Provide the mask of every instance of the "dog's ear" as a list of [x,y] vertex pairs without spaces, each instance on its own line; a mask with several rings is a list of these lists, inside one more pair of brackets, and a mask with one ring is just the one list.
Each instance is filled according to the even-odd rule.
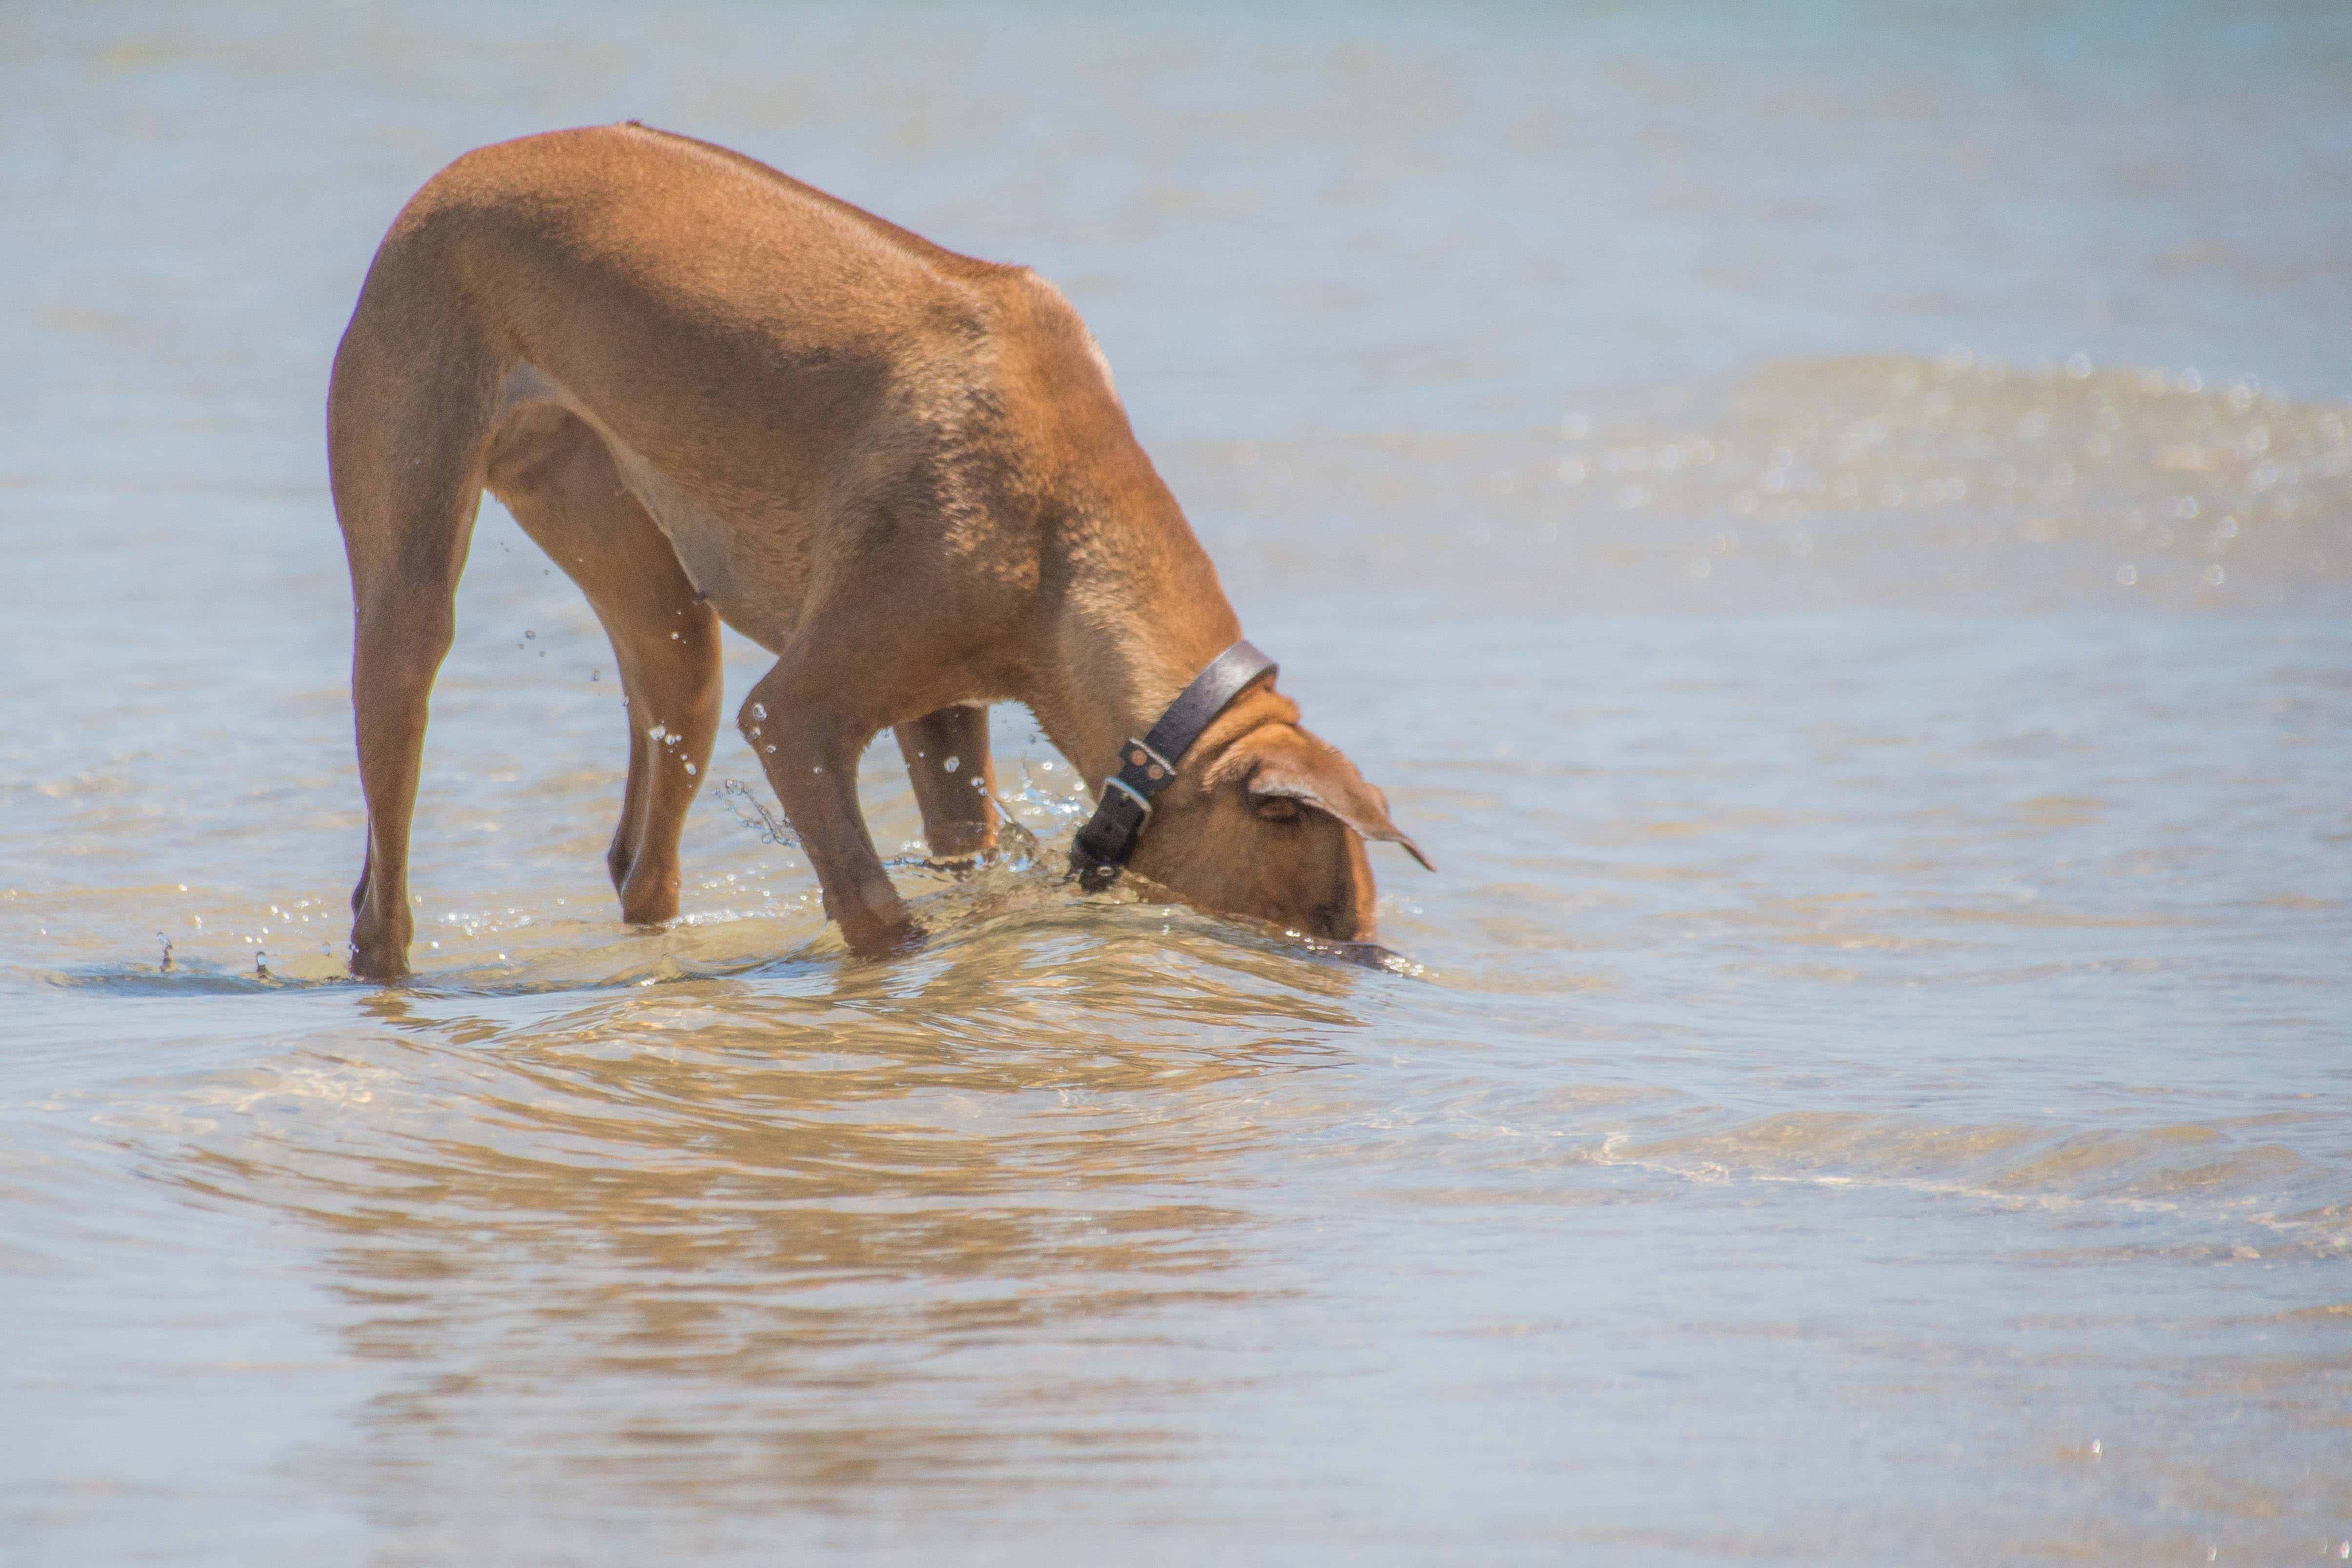
[[1435,868],[1423,851],[1391,821],[1383,792],[1363,779],[1350,761],[1335,747],[1291,724],[1266,725],[1236,741],[1210,774],[1211,784],[1239,778],[1253,808],[1269,818],[1304,807],[1320,810],[1339,820],[1366,840],[1398,843],[1428,871]]

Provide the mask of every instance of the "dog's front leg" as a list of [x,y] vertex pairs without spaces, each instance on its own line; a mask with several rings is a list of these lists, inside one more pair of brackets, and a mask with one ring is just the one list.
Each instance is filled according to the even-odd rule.
[[782,663],[753,687],[739,715],[739,725],[761,762],[781,805],[820,881],[825,912],[840,925],[848,946],[861,955],[881,954],[908,946],[921,935],[887,874],[871,840],[856,795],[856,763],[866,745],[882,726],[848,717],[836,705],[802,695]]
[[966,862],[987,852],[996,845],[995,780],[988,738],[989,715],[985,706],[959,704],[942,707],[920,718],[896,726],[896,737],[909,772],[931,854],[941,862]]

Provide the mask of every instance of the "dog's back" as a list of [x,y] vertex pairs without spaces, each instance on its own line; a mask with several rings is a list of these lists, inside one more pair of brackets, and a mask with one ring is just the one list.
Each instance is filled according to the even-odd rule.
[[[418,192],[385,237],[337,364],[337,402],[355,356],[409,371],[422,359],[478,366],[464,396],[442,390],[432,437],[464,444],[520,402],[552,399],[594,426],[703,591],[730,622],[771,648],[788,638],[811,577],[827,569],[837,524],[861,535],[873,516],[938,519],[937,545],[989,578],[1036,581],[1050,573],[1040,555],[1095,541],[1047,538],[1042,530],[1113,529],[1116,548],[1151,549],[1153,532],[1181,521],[1132,438],[1100,353],[1067,301],[1029,270],[966,258],[741,156],[685,137],[629,125],[556,132],[481,149],[458,160]],[[449,418],[471,402],[486,404],[472,422]]]

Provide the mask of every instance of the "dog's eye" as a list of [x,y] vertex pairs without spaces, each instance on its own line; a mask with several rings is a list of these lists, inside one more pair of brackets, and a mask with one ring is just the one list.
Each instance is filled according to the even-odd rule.
[[1294,821],[1299,813],[1296,800],[1282,796],[1266,796],[1254,801],[1255,811],[1263,820],[1270,821]]

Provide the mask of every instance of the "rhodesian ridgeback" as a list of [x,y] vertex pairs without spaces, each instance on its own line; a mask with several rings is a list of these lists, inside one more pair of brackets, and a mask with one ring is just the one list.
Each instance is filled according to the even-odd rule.
[[626,922],[658,924],[678,911],[680,833],[720,722],[722,621],[776,656],[738,717],[821,883],[824,907],[856,953],[886,952],[920,935],[876,852],[856,800],[856,761],[883,727],[896,728],[933,854],[960,861],[992,850],[998,831],[985,705],[1020,701],[1104,801],[1073,853],[1090,887],[1124,868],[1195,906],[1327,940],[1368,940],[1376,917],[1365,839],[1409,843],[1348,759],[1308,732],[1242,632],[1209,559],[1132,432],[1102,354],[1070,304],[1033,272],[957,255],[730,151],[632,123],[534,136],[468,152],[430,181],[400,213],[375,256],[334,362],[327,419],[333,491],[356,602],[352,694],[368,831],[351,944],[355,976],[401,977],[412,935],[407,852],[431,685],[454,636],[454,593],[486,486],[585,593],[614,644],[629,716],[629,769],[608,863]]

